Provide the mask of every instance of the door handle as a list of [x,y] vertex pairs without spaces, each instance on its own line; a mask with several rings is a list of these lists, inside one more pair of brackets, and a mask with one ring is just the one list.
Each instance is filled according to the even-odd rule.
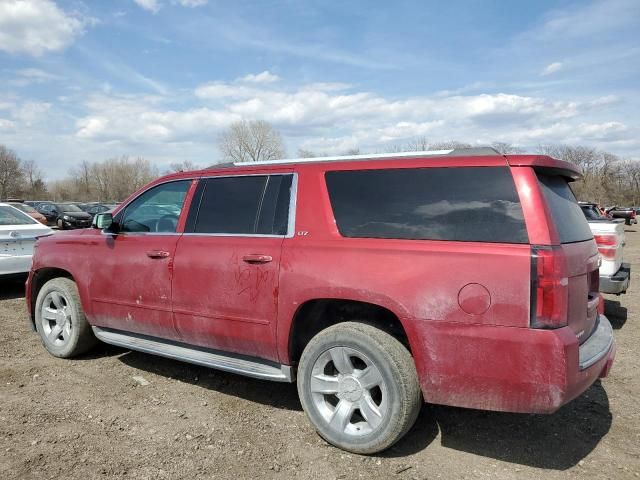
[[242,256],[242,259],[244,262],[252,264],[261,264],[270,262],[274,259],[272,257],[268,255],[258,254],[250,254]]
[[151,251],[147,251],[146,254],[149,258],[155,259],[168,258],[171,254],[167,251],[157,250],[153,250]]

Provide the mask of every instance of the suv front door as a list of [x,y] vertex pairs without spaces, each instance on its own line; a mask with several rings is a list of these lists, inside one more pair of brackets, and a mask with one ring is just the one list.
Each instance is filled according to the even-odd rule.
[[274,360],[278,360],[275,334],[278,299],[279,265],[283,240],[293,229],[289,214],[293,179],[292,174],[221,177],[202,179],[195,194],[184,234],[178,242],[175,260],[172,297],[175,322],[182,341],[199,346]]
[[94,325],[174,340],[176,336],[171,309],[171,268],[178,238],[178,224],[186,194],[191,184],[192,180],[180,180],[157,185],[144,192],[128,204],[114,219],[118,226],[116,234],[108,234],[96,231],[97,244],[93,246],[92,254],[93,264],[90,286],[93,321]]

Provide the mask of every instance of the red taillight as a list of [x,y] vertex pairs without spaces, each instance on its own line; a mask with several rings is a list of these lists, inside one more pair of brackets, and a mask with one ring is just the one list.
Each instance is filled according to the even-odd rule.
[[616,256],[617,250],[617,236],[614,234],[595,234],[594,238],[598,247],[598,251],[602,257],[608,260],[614,260]]
[[561,247],[541,246],[532,246],[531,304],[531,326],[535,328],[558,328],[567,325],[568,297],[568,273],[566,259]]

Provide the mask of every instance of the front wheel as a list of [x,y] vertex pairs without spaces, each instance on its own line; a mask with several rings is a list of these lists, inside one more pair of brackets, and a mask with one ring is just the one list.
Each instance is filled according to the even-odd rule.
[[56,357],[69,358],[85,352],[95,345],[96,341],[90,326],[86,319],[80,300],[77,287],[73,280],[61,277],[50,280],[43,285],[38,294],[35,306],[35,326],[47,351]]
[[327,328],[314,337],[306,347],[300,360],[298,375],[298,390],[303,408],[320,435],[331,444],[348,451],[361,454],[372,454],[387,449],[405,435],[415,422],[422,404],[422,398],[414,362],[408,350],[394,337],[370,325],[351,322],[345,322]]

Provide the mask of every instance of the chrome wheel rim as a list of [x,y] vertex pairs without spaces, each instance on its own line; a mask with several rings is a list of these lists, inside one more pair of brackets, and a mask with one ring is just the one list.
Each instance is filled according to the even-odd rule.
[[380,427],[388,413],[389,407],[388,390],[380,371],[376,365],[365,355],[357,350],[349,347],[337,346],[322,353],[314,363],[309,386],[314,406],[330,429],[340,433],[352,436],[361,436],[369,434]]
[[60,292],[54,291],[46,295],[41,308],[41,323],[43,332],[46,339],[50,344],[60,347],[65,345],[70,339],[73,327],[73,319],[71,313],[70,303],[66,297]]

